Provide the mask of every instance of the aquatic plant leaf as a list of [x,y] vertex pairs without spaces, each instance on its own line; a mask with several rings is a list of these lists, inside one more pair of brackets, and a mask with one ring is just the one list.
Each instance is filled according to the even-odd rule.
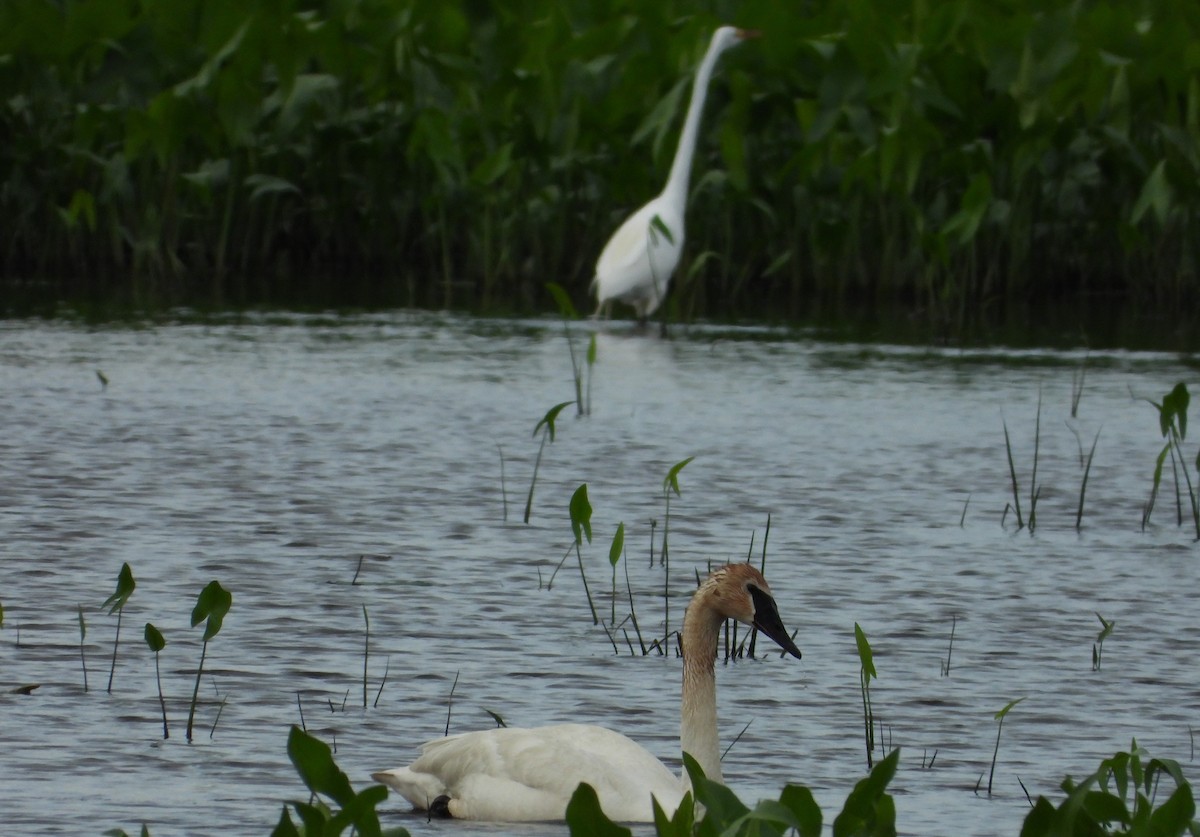
[[796,824],[793,826],[801,837],[820,837],[822,830],[823,815],[811,791],[806,787],[788,784],[782,791],[780,797],[780,803],[786,806],[792,813]]
[[334,760],[329,746],[296,726],[292,726],[288,736],[287,753],[301,778],[311,792],[329,797],[342,806],[348,805],[353,801],[355,794],[346,775],[339,769]]
[[580,783],[572,795],[564,813],[571,837],[632,837],[632,831],[613,822],[602,810],[595,790],[588,783]]
[[692,792],[688,791],[684,796],[679,806],[671,817],[667,817],[665,812],[659,804],[657,799],[652,796],[652,805],[656,837],[692,837],[695,825],[695,806]]
[[124,563],[119,573],[116,588],[113,594],[108,597],[101,606],[102,610],[107,608],[110,615],[123,608],[136,587],[136,583],[133,577],[131,569],[128,563]]
[[609,554],[609,560],[611,565],[615,568],[619,562],[624,546],[624,525],[623,520],[618,526],[611,544]]
[[1006,716],[1011,709],[1027,698],[1021,697],[1010,702],[994,715],[994,719],[1001,720]]
[[657,213],[653,217],[650,223],[650,238],[652,243],[657,243],[657,234],[661,234],[670,245],[675,243],[674,236],[668,226]]
[[300,833],[291,819],[290,814],[286,805],[283,805],[280,818],[275,827],[272,831],[270,837],[300,837]]
[[684,764],[690,778],[696,803],[704,809],[699,830],[701,834],[720,834],[729,829],[732,824],[743,819],[750,813],[750,809],[726,785],[707,779],[699,763],[686,751],[683,755]]
[[1172,197],[1172,190],[1165,171],[1166,159],[1159,161],[1145,181],[1138,198],[1131,212],[1130,221],[1133,225],[1139,224],[1148,211],[1152,210],[1157,221],[1161,224],[1165,223],[1171,207]]
[[259,173],[254,173],[246,177],[242,183],[251,190],[249,201],[253,203],[265,196],[271,196],[285,194],[300,194],[301,190],[293,183],[281,177]]
[[841,812],[834,820],[833,837],[850,837],[856,835],[895,834],[894,827],[895,812],[893,803],[886,790],[897,769],[900,750],[895,750],[871,769],[870,774],[859,781],[848,796]]
[[156,653],[162,651],[166,644],[165,639],[159,630],[151,623],[147,622],[144,629],[144,637],[146,642],[150,649]]
[[856,622],[854,627],[856,644],[863,671],[868,680],[872,678],[877,678],[876,670],[873,664],[873,656],[871,647],[865,634],[858,623]]
[[696,457],[692,456],[674,465],[669,471],[663,483],[664,495],[673,490],[677,496],[681,496],[678,480],[678,474]]
[[547,429],[550,442],[553,442],[555,438],[555,422],[558,416],[564,408],[576,402],[573,401],[567,401],[558,404],[551,408],[536,425],[532,434],[535,437],[544,425]]
[[594,366],[597,359],[597,344],[596,335],[594,332],[590,337],[586,357],[586,361],[589,366]]
[[564,318],[571,319],[578,319],[578,313],[568,294],[562,286],[555,282],[548,282],[544,285],[554,298],[560,313]]
[[507,727],[507,724],[504,720],[501,715],[491,710],[485,708],[484,710],[495,722],[498,728]]
[[582,544],[582,536],[585,535],[589,544],[592,540],[591,520],[592,510],[587,494],[587,486],[585,482],[577,488],[570,501],[569,507],[571,522],[576,544]]
[[[80,631],[80,635],[81,643],[86,639],[86,625],[82,605],[78,606],[78,620]],[[2,608],[0,608],[0,626],[2,626]]]
[[232,600],[232,595],[222,587],[217,580],[212,580],[202,591],[199,595],[191,616],[191,626],[194,627],[202,621],[207,620],[205,632],[202,639],[206,642],[216,636],[222,627],[224,618],[231,606]]

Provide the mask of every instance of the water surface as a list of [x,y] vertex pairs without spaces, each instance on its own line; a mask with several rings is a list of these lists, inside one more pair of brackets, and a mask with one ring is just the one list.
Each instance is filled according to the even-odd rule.
[[[1028,805],[1023,792],[1054,794],[1065,774],[1084,775],[1133,739],[1197,777],[1189,733],[1200,724],[1195,597],[1200,571],[1193,529],[1177,527],[1165,495],[1145,532],[1139,525],[1161,439],[1151,405],[1181,379],[1195,386],[1194,367],[1175,355],[1146,352],[921,348],[827,342],[809,333],[694,328],[663,341],[614,324],[599,334],[590,418],[564,411],[541,463],[530,526],[519,522],[539,441],[530,434],[548,408],[575,395],[561,325],[398,313],[349,317],[298,317],[129,328],[23,321],[0,322],[0,603],[0,792],[11,834],[96,833],[148,823],[153,834],[269,833],[283,801],[307,796],[284,751],[289,726],[300,722],[337,748],[338,762],[359,788],[374,770],[408,762],[422,741],[443,734],[454,679],[451,730],[488,727],[490,709],[515,726],[574,720],[613,726],[677,765],[679,660],[631,654],[619,632],[619,656],[591,616],[573,557],[547,590],[544,584],[573,540],[566,505],[579,483],[588,483],[596,539],[582,551],[597,608],[610,614],[608,542],[622,520],[639,622],[647,636],[677,627],[698,569],[760,553],[769,515],[766,574],[805,658],[743,660],[718,668],[723,740],[750,724],[724,761],[727,781],[746,801],[775,795],[787,781],[811,786],[830,821],[866,767],[853,624],[861,623],[876,651],[874,706],[889,745],[903,748],[894,792],[902,834],[1017,835]],[[182,740],[202,630],[188,624],[197,593],[214,577],[234,595],[232,611],[209,648],[194,744]],[[426,824],[393,795],[382,808],[383,820],[420,833],[564,834],[564,826]],[[1007,422],[1027,517],[1038,399],[1042,397],[1036,533],[1016,529],[1002,427]],[[116,618],[99,609],[127,561],[139,584],[125,611],[112,694],[106,692]],[[663,478],[673,464],[692,455],[670,509],[671,573],[649,563],[664,531]],[[169,642],[161,657],[172,737],[163,742],[152,655],[141,639],[150,620]],[[984,791],[996,736],[995,711],[1024,696],[1005,722],[991,797]],[[1100,672],[1091,668],[1098,613],[1116,622]],[[1080,532],[1075,523],[1084,454],[1099,432]],[[84,608],[89,692],[84,694],[77,607]],[[370,617],[367,708],[363,708],[364,605]],[[1071,417],[1072,379],[1086,367],[1077,419]],[[950,676],[941,676],[955,619]],[[29,696],[8,689],[38,682]]]

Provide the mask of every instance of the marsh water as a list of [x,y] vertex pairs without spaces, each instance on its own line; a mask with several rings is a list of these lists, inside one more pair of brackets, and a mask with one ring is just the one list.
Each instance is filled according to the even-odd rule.
[[[308,797],[285,752],[288,727],[299,722],[330,744],[357,789],[378,769],[405,764],[430,737],[452,732],[491,726],[490,709],[514,726],[578,720],[618,728],[677,766],[679,659],[638,653],[629,621],[613,636],[594,626],[573,552],[548,589],[546,584],[573,540],[567,501],[586,482],[595,538],[581,552],[598,612],[611,618],[609,543],[622,521],[637,618],[646,639],[677,627],[697,573],[713,562],[763,558],[783,618],[805,654],[801,662],[765,654],[718,666],[723,742],[736,742],[724,759],[727,783],[747,802],[774,795],[789,781],[812,787],[829,823],[866,765],[854,624],[861,624],[875,651],[874,707],[885,746],[902,748],[893,790],[904,835],[1017,835],[1033,794],[1056,795],[1064,775],[1084,776],[1132,740],[1197,776],[1191,732],[1200,725],[1198,586],[1200,553],[1189,522],[1177,527],[1170,478],[1146,530],[1140,524],[1162,438],[1152,405],[1180,381],[1195,384],[1196,366],[1166,352],[935,348],[826,341],[818,332],[691,327],[663,340],[615,322],[599,330],[589,417],[565,409],[543,454],[528,526],[520,521],[539,443],[533,428],[552,405],[575,397],[562,323],[398,313],[100,327],[45,321],[0,322],[0,789],[7,834],[88,834],[148,824],[151,834],[268,834],[284,801]],[[183,738],[203,630],[188,623],[198,592],[214,578],[233,594],[232,609],[208,648],[193,744]],[[566,827],[426,822],[394,795],[380,808],[384,822],[422,834],[560,835]],[[127,561],[138,584],[124,611],[111,695],[107,690],[117,616],[100,609]],[[1036,530],[1017,529],[1003,427],[1009,428],[1025,518],[1037,438]],[[153,655],[141,638],[147,621],[167,638],[160,660],[171,738],[163,740]],[[662,481],[673,464],[690,457],[670,506],[670,574],[657,564],[666,522]],[[1023,697],[1004,722],[990,795],[986,791],[1001,707]],[[1085,457],[1098,433],[1079,532],[1075,527]],[[1098,614],[1116,623],[1094,671]],[[616,621],[630,612],[622,567]],[[80,607],[89,690],[85,694],[80,648]],[[574,340],[582,353],[591,325],[578,325]]]

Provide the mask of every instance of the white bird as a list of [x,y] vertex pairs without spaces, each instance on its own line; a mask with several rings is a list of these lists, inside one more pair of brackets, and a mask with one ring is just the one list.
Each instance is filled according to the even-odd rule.
[[685,211],[691,167],[708,86],[714,67],[721,53],[745,39],[758,36],[759,32],[726,26],[717,29],[695,75],[689,106],[667,183],[661,193],[631,215],[610,238],[599,257],[591,287],[597,299],[597,317],[614,299],[632,305],[639,320],[643,321],[657,309],[666,293],[670,279],[678,264],[685,237]]
[[[595,788],[602,810],[615,821],[642,822],[653,821],[652,795],[669,815],[675,811],[690,786],[686,776],[677,778],[659,759],[627,737],[602,727],[576,723],[530,728],[498,728],[452,735],[423,744],[420,757],[409,766],[371,774],[373,778],[402,794],[415,808],[443,816],[488,821],[563,820],[569,799],[582,781]],[[682,636],[683,670],[680,747],[696,759],[708,778],[722,782],[716,706],[715,659],[720,628],[727,617],[752,625],[798,659],[802,655],[783,626],[766,581],[750,564],[731,564],[715,570],[696,591],[685,614]]]

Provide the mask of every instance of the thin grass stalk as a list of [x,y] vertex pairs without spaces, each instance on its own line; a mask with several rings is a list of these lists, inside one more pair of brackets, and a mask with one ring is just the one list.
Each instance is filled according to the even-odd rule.
[[448,736],[450,727],[452,704],[454,695],[461,671],[456,671],[456,673],[448,699],[447,706],[447,713],[445,727],[444,736]]
[[547,434],[543,432],[536,459],[530,486],[525,505],[523,523],[528,524],[529,522],[536,481],[544,449],[548,438]]
[[593,625],[600,624],[601,621],[595,608],[593,599],[590,593],[590,589],[582,561],[580,545],[578,539],[575,543],[575,549],[577,557],[577,561],[590,610],[593,620]]
[[377,708],[382,692],[387,681],[390,670],[390,654],[385,660],[385,671],[382,678],[374,700],[372,704],[373,708]]
[[1080,532],[1085,499],[1086,489],[1092,463],[1100,432],[1099,430],[1095,437],[1089,453],[1087,457],[1081,484],[1075,529]]
[[1005,421],[1003,424],[1007,457],[1010,473],[1011,482],[1015,511],[1017,516],[1018,530],[1024,527],[1024,522],[1021,510],[1019,498],[1019,490],[1011,447],[1010,438]]
[[85,651],[86,626],[82,606],[78,606],[78,619],[80,630],[80,650],[81,664],[83,675],[83,682],[85,694],[89,691]]
[[364,603],[362,609],[365,624],[364,637],[363,669],[362,684],[362,693],[363,709],[367,708],[368,678],[369,640],[370,633],[369,628],[369,618],[367,609]]
[[160,665],[159,653],[156,650],[155,657],[156,681],[163,723],[163,740],[169,739],[169,730],[164,695],[161,682]]
[[123,613],[123,607],[118,609],[118,619],[114,641],[112,657],[110,668],[110,674],[106,691],[111,695],[117,656],[118,645]]
[[1040,448],[1040,418],[1042,402],[1042,393],[1040,387],[1035,423],[1035,430],[1034,451],[1030,490],[1030,506],[1028,524],[1029,533],[1033,533],[1036,527],[1036,505],[1040,492],[1040,488],[1037,484],[1037,472]]
[[627,592],[630,605],[630,617],[639,642],[643,657],[648,653],[647,647],[645,643],[638,624],[628,570],[628,562],[627,559],[624,563],[625,578],[627,586]]
[[992,788],[993,784],[994,772],[998,756],[998,751],[1003,721],[1003,715],[998,722],[997,734],[992,761],[990,766],[987,790],[989,797],[992,793]]
[[193,691],[186,729],[186,738],[189,744],[193,739],[193,732],[194,718],[198,697],[198,691],[201,679],[206,653],[208,641],[206,639],[202,644],[202,652]]

